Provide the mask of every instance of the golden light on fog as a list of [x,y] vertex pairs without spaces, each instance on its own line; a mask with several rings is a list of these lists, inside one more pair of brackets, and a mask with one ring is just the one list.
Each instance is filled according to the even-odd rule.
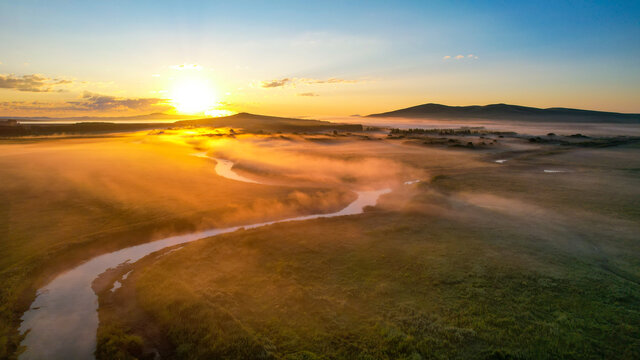
[[170,102],[175,108],[177,112],[184,114],[202,114],[213,109],[217,103],[216,94],[208,83],[208,82],[202,79],[186,79],[175,84],[170,94]]

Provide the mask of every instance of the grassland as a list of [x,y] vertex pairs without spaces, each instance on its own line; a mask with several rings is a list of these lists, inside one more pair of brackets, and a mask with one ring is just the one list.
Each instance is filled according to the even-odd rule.
[[[437,359],[460,358],[497,359],[613,358],[632,359],[640,357],[640,234],[640,148],[635,144],[602,149],[588,149],[533,143],[523,139],[502,140],[491,149],[442,149],[415,145],[403,140],[345,141],[335,140],[292,145],[279,168],[292,179],[312,181],[289,172],[286,164],[300,147],[322,164],[335,162],[333,179],[351,179],[355,185],[365,184],[370,172],[341,173],[343,158],[396,178],[394,192],[382,198],[380,204],[361,215],[283,224],[228,234],[192,243],[170,253],[151,255],[137,263],[114,271],[99,291],[101,325],[98,335],[98,358],[145,358],[157,353],[168,359],[222,358],[313,359]],[[268,176],[269,158],[262,167],[257,160],[245,162],[245,169]],[[133,268],[121,289],[109,291],[112,281]],[[425,180],[417,185],[400,185],[412,175]],[[380,171],[372,157],[387,162],[390,171]],[[508,159],[504,164],[495,164],[494,159]]]
[[98,254],[177,233],[184,233],[200,229],[258,222],[307,213],[337,210],[353,199],[354,195],[343,188],[295,187],[250,185],[221,178],[215,174],[213,161],[193,156],[192,136],[181,136],[177,130],[173,135],[158,136],[141,133],[102,137],[6,140],[0,144],[0,258],[0,358],[14,356],[20,339],[17,329],[20,317],[34,299],[36,289],[58,273]]

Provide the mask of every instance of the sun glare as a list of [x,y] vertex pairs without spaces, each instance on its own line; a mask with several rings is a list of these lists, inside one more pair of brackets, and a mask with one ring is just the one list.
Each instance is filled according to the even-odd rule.
[[205,115],[213,117],[220,117],[227,116],[235,114],[235,112],[233,111],[221,109],[211,109],[213,110],[209,110],[205,111]]
[[215,92],[213,90],[206,81],[198,79],[190,79],[182,81],[175,85],[175,86],[171,92],[171,104],[175,107],[177,112],[185,114],[203,114],[213,109],[217,103]]

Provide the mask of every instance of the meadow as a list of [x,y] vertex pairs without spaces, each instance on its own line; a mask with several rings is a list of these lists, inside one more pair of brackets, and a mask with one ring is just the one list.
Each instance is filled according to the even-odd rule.
[[307,213],[335,211],[343,207],[354,198],[354,194],[343,188],[248,185],[219,177],[214,173],[214,161],[192,156],[196,149],[189,144],[192,135],[180,133],[160,139],[153,133],[144,132],[102,136],[19,138],[0,143],[0,163],[2,183],[0,190],[0,277],[2,281],[0,292],[0,359],[15,354],[21,337],[17,330],[21,316],[34,299],[37,289],[58,274],[96,255],[175,234],[189,233],[197,230],[266,221]]
[[[637,143],[597,148],[530,142],[526,138],[489,136],[499,142],[490,148],[438,147],[405,138],[391,138],[382,133],[362,135],[266,135],[224,150],[244,174],[308,185],[318,182],[338,186],[360,187],[373,184],[392,187],[394,191],[382,197],[378,205],[360,215],[286,223],[221,235],[147,256],[144,260],[112,270],[94,285],[100,300],[97,358],[166,358],[367,359],[476,358],[480,359],[635,358],[640,357],[640,246],[636,237],[640,230],[640,160]],[[476,136],[457,139],[474,142],[487,141]],[[113,282],[119,279],[124,286],[111,292]],[[216,146],[200,141],[199,147]],[[415,178],[422,182],[404,185]]]

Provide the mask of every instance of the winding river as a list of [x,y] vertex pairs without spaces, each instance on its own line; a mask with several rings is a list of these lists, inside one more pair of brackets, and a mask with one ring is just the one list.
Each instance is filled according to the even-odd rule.
[[[242,228],[249,229],[286,221],[298,221],[326,217],[342,216],[362,213],[364,207],[376,205],[378,199],[381,195],[391,192],[390,188],[381,190],[357,192],[357,199],[338,212],[326,214],[316,214],[242,226],[207,230],[183,235],[174,236],[143,244],[129,247],[95,257],[74,268],[59,275],[46,285],[37,291],[36,298],[29,309],[22,317],[20,332],[26,335],[22,343],[27,348],[18,358],[23,359],[93,359],[96,346],[96,334],[99,322],[98,317],[98,299],[91,286],[94,279],[107,270],[128,261],[133,263],[147,255],[164,248],[238,230]],[[232,170],[233,162],[228,160],[211,158],[216,161],[215,171],[220,176],[239,181],[254,183],[258,182],[239,175]],[[205,153],[193,154],[202,157],[207,157]]]

